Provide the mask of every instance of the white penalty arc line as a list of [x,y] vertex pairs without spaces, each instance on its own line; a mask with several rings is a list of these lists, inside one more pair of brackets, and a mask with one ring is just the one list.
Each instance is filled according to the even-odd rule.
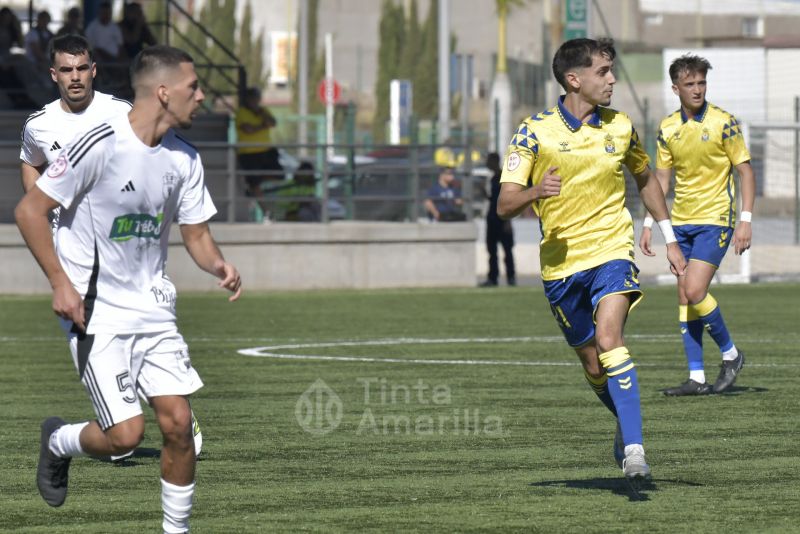
[[[405,338],[370,340],[287,344],[241,349],[236,352],[241,355],[253,357],[292,360],[350,362],[455,365],[533,366],[579,366],[579,362],[555,361],[484,360],[462,359],[418,359],[369,357],[353,356],[338,356],[286,353],[277,351],[317,348],[376,346],[389,346],[419,344],[491,343],[516,342],[541,342],[545,343],[564,342],[561,336],[543,336],[537,337],[462,338]],[[792,364],[748,364],[748,367],[799,367]],[[673,338],[673,335],[658,335],[654,336],[634,335],[627,338]],[[656,366],[659,364],[643,363],[636,363],[640,366]]]

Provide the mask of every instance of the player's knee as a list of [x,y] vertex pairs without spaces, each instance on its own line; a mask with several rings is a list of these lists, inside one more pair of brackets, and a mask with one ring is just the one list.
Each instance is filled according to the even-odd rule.
[[113,454],[121,454],[135,449],[144,438],[144,425],[136,421],[129,420],[116,425],[110,429],[106,433]]
[[700,303],[705,297],[707,293],[707,288],[700,286],[690,286],[686,288],[684,292],[686,299],[690,305],[694,305]]
[[193,442],[191,416],[190,410],[185,413],[182,410],[159,418],[159,423],[165,442],[177,445],[193,446]]
[[620,335],[612,332],[598,332],[596,334],[596,341],[598,352],[601,354],[623,345],[623,341]]

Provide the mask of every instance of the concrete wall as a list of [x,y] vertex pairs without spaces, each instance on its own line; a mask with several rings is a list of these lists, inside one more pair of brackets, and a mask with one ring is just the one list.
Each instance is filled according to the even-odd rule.
[[[337,222],[329,224],[212,224],[212,232],[225,255],[241,272],[245,289],[256,290],[280,289],[474,286],[476,281],[475,262],[477,231],[473,223],[426,224]],[[50,288],[14,225],[0,225],[0,265],[4,274],[0,279],[0,293],[49,293]],[[182,246],[178,228],[173,226],[170,241],[168,273],[179,290],[214,290],[217,286],[214,278],[196,267]]]

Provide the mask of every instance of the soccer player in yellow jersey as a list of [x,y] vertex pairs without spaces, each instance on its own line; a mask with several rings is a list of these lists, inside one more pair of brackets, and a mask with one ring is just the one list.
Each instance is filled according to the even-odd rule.
[[[741,254],[751,246],[751,220],[755,194],[755,179],[739,123],[734,116],[706,101],[706,75],[711,66],[706,59],[692,55],[685,55],[673,61],[669,69],[673,91],[679,97],[681,108],[661,121],[658,139],[656,175],[666,195],[674,168],[675,174],[675,197],[671,214],[675,233],[682,251],[689,262],[685,276],[678,279],[679,322],[689,369],[689,379],[679,386],[666,389],[664,393],[671,396],[722,393],[732,386],[744,363],[744,353],[734,345],[716,301],[708,291],[710,283],[733,238],[735,254]],[[722,356],[721,370],[713,386],[707,384],[704,371],[702,340],[704,327],[721,350]],[[652,217],[647,216],[639,245],[645,254],[650,255]],[[733,168],[739,173],[742,205],[738,225],[735,220],[736,193]]]
[[609,105],[616,81],[612,69],[616,53],[611,40],[573,39],[562,44],[553,60],[553,73],[565,92],[555,107],[524,120],[513,137],[506,155],[497,212],[502,218],[512,218],[531,205],[540,218],[541,237],[540,256],[545,295],[569,345],[574,348],[582,364],[586,378],[602,402],[617,418],[617,434],[614,441],[614,455],[626,478],[636,480],[651,478],[644,454],[639,392],[636,370],[622,335],[628,312],[641,298],[634,257],[633,219],[625,206],[625,181],[622,170],[623,163],[635,177],[644,205],[656,216],[667,243],[667,258],[674,273],[681,276],[686,264],[672,231],[663,194],[649,167],[649,160],[627,115],[604,106]]

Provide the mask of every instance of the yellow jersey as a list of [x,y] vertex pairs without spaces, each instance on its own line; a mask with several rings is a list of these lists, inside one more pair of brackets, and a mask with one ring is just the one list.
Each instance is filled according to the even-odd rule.
[[243,147],[238,150],[238,154],[252,154],[266,151],[269,147],[271,139],[270,132],[271,128],[264,127],[252,133],[246,133],[240,128],[244,124],[248,124],[254,126],[258,126],[262,124],[262,118],[251,110],[241,106],[235,113],[235,121],[237,133],[237,140],[241,143],[258,143],[264,145],[255,147]]
[[562,97],[556,106],[524,120],[513,137],[507,152],[500,181],[527,186],[529,179],[537,186],[550,166],[559,168],[554,172],[562,178],[560,195],[535,201],[532,206],[539,217],[542,236],[540,247],[541,272],[543,280],[556,280],[616,259],[634,260],[634,235],[631,215],[625,207],[625,179],[622,168],[624,163],[634,175],[647,170],[649,158],[643,149],[629,117],[624,113],[608,108],[597,107],[587,122],[583,123],[566,110]]
[[658,133],[656,168],[661,169],[675,169],[674,202],[670,213],[673,225],[692,224],[735,226],[735,202],[736,194],[733,167],[751,159],[743,137],[740,124],[734,116],[706,101],[695,117],[689,120],[681,109],[662,119]]

